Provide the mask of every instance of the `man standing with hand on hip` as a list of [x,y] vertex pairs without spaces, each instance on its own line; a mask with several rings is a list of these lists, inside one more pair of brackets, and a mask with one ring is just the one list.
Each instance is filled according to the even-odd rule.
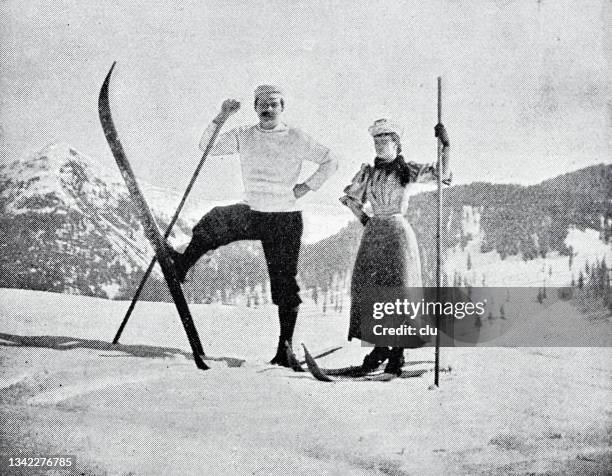
[[[262,85],[255,89],[254,107],[259,119],[259,124],[235,128],[220,135],[209,154],[213,156],[239,154],[245,194],[245,202],[223,207],[216,207],[204,216],[194,228],[192,239],[183,254],[171,250],[179,280],[184,281],[188,270],[207,252],[237,240],[261,240],[270,278],[272,300],[278,307],[280,334],[276,353],[271,363],[298,369],[292,349],[292,338],[301,301],[296,276],[303,225],[301,212],[296,201],[312,190],[317,190],[337,170],[337,162],[328,148],[319,144],[301,130],[287,125],[280,120],[285,106],[282,89],[271,85]],[[221,111],[203,133],[200,144],[202,150],[206,147],[218,123],[223,122],[240,108],[240,102],[228,98],[223,102]],[[304,160],[319,164],[318,170],[303,183],[297,183]]]

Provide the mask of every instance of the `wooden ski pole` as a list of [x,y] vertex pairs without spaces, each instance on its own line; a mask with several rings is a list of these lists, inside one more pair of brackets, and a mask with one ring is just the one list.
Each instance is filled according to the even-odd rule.
[[[164,234],[164,240],[168,238],[174,225],[178,219],[184,205],[205,161],[225,121],[216,122],[216,126],[208,143],[187,187],[179,204]],[[121,324],[113,340],[112,344],[117,344],[126,325],[133,311],[147,280],[151,273],[157,261],[156,255],[154,256],[145,272]]]
[[[440,302],[441,294],[441,246],[442,208],[442,141],[438,136],[437,145],[437,168],[438,172],[437,181],[437,221],[436,244],[437,261],[436,264],[436,296],[437,302]],[[436,311],[436,329],[437,329],[435,341],[435,361],[434,384],[437,388],[439,384],[440,340],[440,313]],[[437,107],[438,123],[442,123],[442,78],[438,76],[437,80],[438,86]]]

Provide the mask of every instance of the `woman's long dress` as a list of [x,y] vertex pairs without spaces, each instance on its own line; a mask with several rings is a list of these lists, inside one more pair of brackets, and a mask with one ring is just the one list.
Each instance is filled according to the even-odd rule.
[[[402,187],[398,173],[383,170],[365,163],[344,191],[347,197],[361,207],[367,202],[371,204],[373,215],[366,225],[360,244],[353,270],[351,285],[351,308],[348,340],[355,338],[368,341],[366,333],[362,332],[362,315],[364,304],[377,291],[383,296],[385,290],[393,289],[392,295],[419,302],[422,297],[422,276],[418,244],[414,231],[404,216],[407,206],[411,188],[414,184],[437,180],[436,167],[408,162],[410,173],[410,181]],[[402,337],[399,346],[410,348],[422,346],[427,339]],[[417,318],[407,323],[417,327],[424,325],[422,319]]]

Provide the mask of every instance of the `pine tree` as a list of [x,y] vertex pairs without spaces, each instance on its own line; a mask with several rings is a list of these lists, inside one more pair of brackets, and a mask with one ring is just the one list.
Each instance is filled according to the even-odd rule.
[[608,267],[604,257],[603,256],[600,266],[599,280],[602,291],[605,291],[609,282],[608,283],[609,276]]
[[268,302],[268,287],[267,283],[268,283],[267,279],[264,278],[262,281],[262,303],[264,303],[264,304]]
[[597,262],[592,266],[591,267],[591,274],[589,280],[589,287],[593,292],[594,296],[599,296],[599,292],[600,290],[598,284],[598,275],[599,263]]

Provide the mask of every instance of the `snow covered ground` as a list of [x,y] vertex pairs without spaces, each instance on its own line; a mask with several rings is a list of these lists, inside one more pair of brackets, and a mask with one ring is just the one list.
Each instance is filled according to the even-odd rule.
[[[248,308],[217,305],[191,305],[206,353],[214,357],[239,357],[248,360],[242,367],[229,367],[217,360],[210,371],[199,371],[181,350],[189,349],[173,305],[165,303],[139,303],[122,339],[122,346],[113,349],[98,341],[111,342],[128,303],[86,297],[7,289],[0,291],[0,456],[59,454],[77,456],[79,469],[87,474],[267,475],[272,474],[386,475],[427,474],[609,474],[612,461],[610,445],[612,385],[610,319],[603,315],[583,317],[567,302],[559,301],[546,308],[539,317],[555,329],[584,329],[602,336],[600,348],[458,348],[441,350],[454,371],[441,375],[441,387],[431,391],[432,375],[383,383],[361,382],[321,383],[306,375],[266,365],[274,350],[278,330],[273,307]],[[348,319],[346,313],[322,315],[305,305],[297,326],[295,343],[306,342],[314,352],[340,343],[344,348],[319,362],[325,367],[360,362],[366,351],[356,342],[345,342]],[[425,348],[407,353],[410,361],[432,361],[433,349]],[[561,326],[569,320],[581,320],[580,326]],[[12,474],[5,467],[0,474]]]

